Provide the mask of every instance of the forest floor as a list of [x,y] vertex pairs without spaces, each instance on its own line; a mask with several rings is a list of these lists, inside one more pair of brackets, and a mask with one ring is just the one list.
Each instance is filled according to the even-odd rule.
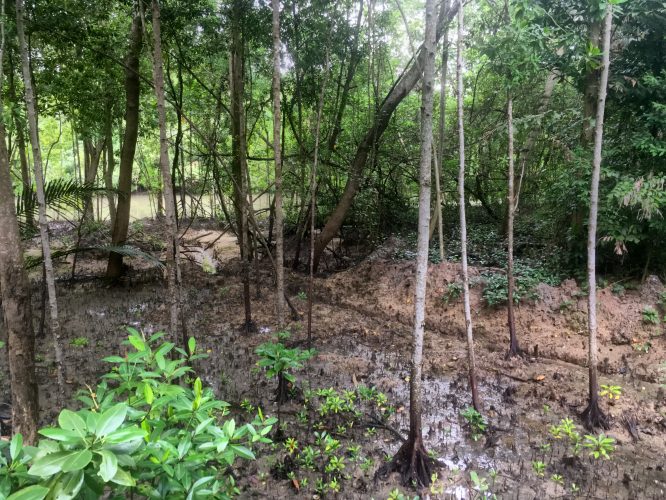
[[[504,360],[508,340],[505,307],[489,308],[482,299],[482,282],[472,288],[472,310],[483,413],[489,424],[488,431],[474,442],[460,412],[470,405],[466,371],[466,348],[461,300],[448,293],[450,284],[459,281],[459,264],[445,261],[429,267],[424,366],[424,442],[443,465],[429,494],[433,498],[480,498],[485,487],[502,498],[665,498],[666,492],[666,398],[663,385],[666,342],[663,324],[646,324],[643,311],[646,306],[661,312],[662,283],[652,276],[639,288],[616,295],[609,289],[599,290],[599,329],[601,384],[622,386],[620,399],[602,402],[613,423],[607,434],[617,441],[611,460],[594,460],[586,447],[575,455],[566,438],[556,439],[548,430],[566,417],[572,418],[584,437],[578,414],[584,409],[587,395],[586,296],[572,279],[558,286],[538,285],[535,300],[525,301],[516,308],[518,337],[526,357]],[[390,243],[348,269],[314,281],[313,344],[318,354],[297,377],[301,388],[362,391],[358,387],[374,387],[386,395],[388,402],[364,403],[358,397],[355,427],[344,429],[345,415],[321,410],[327,396],[307,392],[281,409],[286,436],[298,440],[298,449],[291,455],[282,445],[264,450],[259,460],[240,466],[238,482],[243,498],[387,498],[396,487],[409,494],[397,475],[375,482],[374,471],[397,450],[408,429],[408,383],[413,306],[414,262],[396,259]],[[271,266],[265,258],[253,270],[253,316],[258,332],[243,334],[240,265],[234,237],[202,225],[186,234],[184,247],[193,262],[183,264],[184,315],[188,332],[210,356],[195,365],[198,374],[226,401],[231,403],[240,419],[249,417],[239,408],[244,400],[273,415],[278,411],[271,398],[276,385],[256,369],[255,346],[274,338],[274,297]],[[72,256],[58,264],[58,295],[70,393],[93,384],[108,368],[100,358],[121,352],[128,324],[151,334],[169,326],[165,289],[160,270],[139,259],[130,259],[130,279],[114,287],[101,280],[106,259],[102,253],[79,256],[76,280],[69,280]],[[326,430],[339,441],[345,460],[344,479],[335,484],[320,455],[309,470],[301,458],[307,446],[317,447],[314,430]],[[56,412],[50,398],[56,393],[51,343],[46,339],[38,341],[38,372],[43,422],[51,421]],[[305,314],[307,279],[302,273],[287,272],[288,295],[299,311]],[[305,347],[305,320],[291,320],[289,343]],[[156,241],[157,229],[147,222],[141,227],[142,249]],[[69,244],[76,234],[67,228],[55,228],[56,244]],[[6,372],[1,372],[0,403],[10,398]],[[32,297],[37,313],[41,307],[37,288]],[[472,268],[473,276],[480,277],[485,269]],[[477,472],[477,483],[470,481],[470,471]]]

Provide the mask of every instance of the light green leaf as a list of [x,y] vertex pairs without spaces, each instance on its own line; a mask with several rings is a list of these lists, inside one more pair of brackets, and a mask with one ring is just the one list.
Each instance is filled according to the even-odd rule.
[[190,337],[188,341],[188,348],[190,355],[193,355],[195,352],[196,346],[196,342],[195,338],[191,337]]
[[61,477],[61,480],[57,482],[50,497],[60,500],[70,500],[76,497],[81,489],[84,481],[84,472],[81,470],[77,470]]
[[127,486],[135,486],[136,482],[134,478],[127,472],[122,469],[118,468],[115,475],[111,480],[113,482],[120,485]]
[[102,459],[98,473],[104,482],[108,482],[112,480],[115,476],[118,469],[118,462],[117,458],[115,454],[107,450],[103,450],[97,453],[101,454]]
[[61,471],[63,464],[69,456],[71,452],[65,451],[59,451],[61,452],[50,453],[35,460],[33,464],[28,471],[28,474],[44,478],[51,476]]
[[33,485],[26,488],[20,490],[14,493],[7,498],[7,500],[43,500],[49,492],[49,488],[44,487],[39,485]]
[[154,400],[154,393],[151,387],[148,383],[144,383],[144,396],[148,405],[152,405],[152,404]]
[[16,460],[20,453],[22,449],[23,439],[21,434],[15,434],[12,439],[10,445],[10,456],[12,460]]
[[236,454],[242,458],[249,460],[254,460],[255,456],[253,452],[248,448],[244,446],[238,445],[230,445],[229,448],[233,450]]
[[61,428],[68,430],[73,431],[77,434],[82,438],[85,438],[87,431],[87,427],[85,422],[81,416],[70,410],[64,409],[60,414],[58,418],[58,422]]
[[71,443],[75,443],[81,440],[80,436],[75,432],[70,430],[55,428],[46,428],[38,431],[38,433],[50,439],[63,442]]
[[138,352],[142,352],[146,350],[146,345],[139,335],[132,335],[127,338],[132,345]]
[[62,472],[70,472],[79,470],[85,468],[90,462],[92,458],[92,453],[89,449],[79,451],[69,452],[69,455],[65,461],[62,465]]
[[119,428],[125,420],[127,412],[127,405],[123,403],[116,405],[102,413],[96,426],[95,434],[98,436],[106,436]]
[[145,430],[139,428],[135,425],[123,428],[116,431],[106,436],[105,442],[108,444],[120,444],[143,439],[147,434]]

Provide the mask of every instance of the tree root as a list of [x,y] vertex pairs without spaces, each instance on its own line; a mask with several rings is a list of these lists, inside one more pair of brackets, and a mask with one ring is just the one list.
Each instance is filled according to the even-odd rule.
[[411,439],[405,442],[394,456],[391,461],[379,468],[375,475],[375,479],[380,478],[385,479],[391,472],[399,472],[401,477],[401,481],[403,485],[419,488],[428,487],[431,483],[431,479],[434,468],[438,465],[437,461],[430,457],[425,449],[421,437],[414,440]]
[[589,401],[587,408],[580,415],[583,420],[584,427],[591,431],[597,428],[610,429],[610,421],[608,416],[603,412],[599,406],[598,400],[593,399]]

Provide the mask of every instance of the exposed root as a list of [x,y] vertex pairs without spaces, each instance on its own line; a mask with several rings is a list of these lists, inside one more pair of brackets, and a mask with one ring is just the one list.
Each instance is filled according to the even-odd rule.
[[404,486],[411,486],[417,488],[427,487],[431,484],[431,480],[433,469],[437,466],[437,462],[429,456],[420,437],[415,440],[409,440],[405,442],[394,456],[391,461],[379,468],[374,478],[386,478],[391,472],[399,472],[401,477],[401,481]]
[[256,324],[252,321],[245,321],[241,326],[243,333],[247,334],[256,333],[257,329]]
[[509,359],[518,357],[522,358],[525,357],[525,351],[524,351],[518,347],[517,343],[515,344],[511,344],[506,354],[505,355],[505,359]]
[[275,402],[281,404],[286,402],[290,399],[291,393],[292,385],[280,372],[278,375],[278,385],[275,392]]
[[589,401],[587,408],[580,414],[585,428],[591,431],[597,428],[610,429],[610,422],[609,417],[601,410],[597,399],[593,399]]

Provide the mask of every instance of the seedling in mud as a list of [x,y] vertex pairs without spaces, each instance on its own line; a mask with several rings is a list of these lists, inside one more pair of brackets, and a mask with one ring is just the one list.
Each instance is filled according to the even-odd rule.
[[342,473],[346,466],[344,462],[344,457],[331,456],[325,468],[325,472],[334,476],[337,476]]
[[472,407],[468,407],[461,412],[461,416],[465,419],[470,430],[470,435],[474,441],[478,441],[485,432],[487,428],[487,424],[480,413]]
[[347,451],[349,454],[351,460],[353,461],[357,461],[361,447],[360,445],[351,445],[347,447]]
[[297,294],[297,298],[300,300],[305,301],[307,300],[307,296],[306,292],[302,291],[301,291]]
[[546,467],[544,462],[540,461],[533,461],[532,463],[532,467],[535,473],[538,477],[543,477],[545,473],[545,469]]
[[652,346],[651,342],[647,341],[646,342],[640,343],[634,343],[632,344],[632,348],[636,351],[645,354],[647,354]]
[[292,437],[290,437],[284,442],[284,446],[288,453],[291,455],[296,451],[298,447],[298,443],[296,439]]
[[85,337],[76,337],[70,341],[70,346],[80,348],[86,347],[90,344],[89,343],[88,339]]
[[[271,379],[277,376],[278,386],[275,393],[277,402],[284,403],[289,397],[289,392],[294,386],[296,380],[293,371],[303,368],[303,362],[312,358],[315,354],[315,350],[302,350],[298,348],[289,349],[280,341],[263,343],[256,348],[256,353],[260,358],[256,365],[266,369],[266,376]],[[278,340],[283,340],[289,337],[288,332],[282,332],[278,334]]]
[[443,495],[444,491],[444,486],[443,482],[439,481],[438,474],[437,472],[432,472],[431,478],[430,493],[437,496]]
[[463,284],[456,282],[447,285],[446,290],[442,297],[442,301],[446,304],[452,303],[456,301],[461,297],[463,289]]
[[643,322],[647,324],[658,325],[660,322],[659,314],[655,309],[649,306],[645,306],[642,311],[642,318]]
[[557,484],[563,485],[563,483],[564,481],[562,476],[558,474],[553,474],[550,479]]
[[622,389],[621,386],[611,385],[601,385],[601,389],[599,395],[602,397],[607,397],[611,400],[619,400],[622,393]]
[[366,473],[372,468],[374,461],[370,458],[365,458],[362,462],[360,466],[361,470]]
[[602,433],[597,436],[587,435],[585,437],[585,442],[583,446],[591,450],[589,455],[597,459],[601,458],[606,459],[610,459],[610,455],[615,449],[615,439],[608,437],[603,433]]
[[341,487],[339,482],[337,478],[333,478],[329,483],[328,486],[329,490],[335,493],[339,492]]
[[484,496],[489,489],[489,486],[486,479],[478,475],[477,472],[472,470],[470,473],[470,478],[472,482],[474,490],[480,493]]

